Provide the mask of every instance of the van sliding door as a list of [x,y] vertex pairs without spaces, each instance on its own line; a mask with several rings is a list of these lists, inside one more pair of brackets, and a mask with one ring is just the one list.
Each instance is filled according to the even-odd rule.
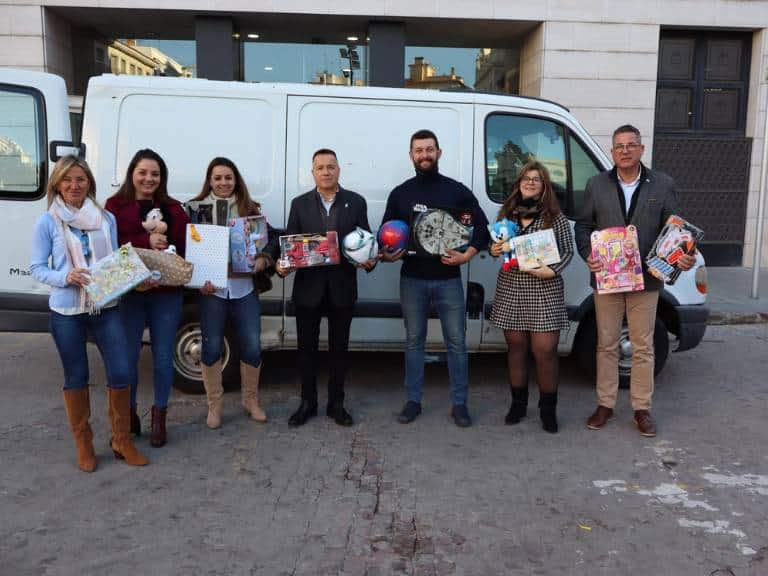
[[[458,103],[310,96],[288,96],[288,131],[286,157],[286,210],[290,208],[291,199],[315,187],[311,172],[312,153],[317,149],[330,148],[336,152],[340,166],[340,185],[364,196],[367,202],[369,223],[374,232],[379,228],[389,193],[397,185],[415,175],[408,153],[411,134],[420,129],[430,128],[437,134],[443,153],[440,163],[441,172],[470,186],[472,181],[472,105]],[[404,349],[405,335],[399,298],[399,283],[400,263],[390,264],[381,262],[371,273],[358,272],[359,297],[351,330],[350,349],[391,350]],[[443,348],[442,333],[436,316],[429,321],[427,341],[428,348],[438,350]],[[287,307],[285,340],[287,345],[295,345],[296,335],[292,306]],[[286,283],[286,298],[290,299],[293,281],[290,276]],[[325,342],[327,332],[323,321],[320,340]],[[463,266],[462,277],[466,285],[468,266]]]

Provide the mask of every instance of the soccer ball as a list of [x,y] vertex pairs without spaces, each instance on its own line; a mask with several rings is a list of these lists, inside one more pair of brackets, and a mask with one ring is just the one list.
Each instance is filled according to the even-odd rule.
[[376,257],[378,250],[378,245],[376,239],[372,233],[357,226],[357,228],[345,236],[342,242],[342,252],[347,259],[354,264],[362,264]]

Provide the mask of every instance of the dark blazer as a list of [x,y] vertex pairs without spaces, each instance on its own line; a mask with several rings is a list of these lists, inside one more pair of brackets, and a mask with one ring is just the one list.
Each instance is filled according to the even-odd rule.
[[[644,281],[646,290],[659,290],[664,284],[648,273],[645,259],[668,217],[678,213],[677,191],[673,179],[667,175],[641,166],[640,185],[634,194],[629,221],[623,211],[623,193],[619,184],[616,168],[592,177],[587,183],[582,209],[576,218],[575,237],[578,252],[585,261],[591,254],[591,244],[590,235],[593,231],[613,227],[625,226],[629,224],[636,226],[639,240],[640,254],[643,261]],[[590,284],[595,287],[594,274]]]
[[[352,307],[357,299],[357,268],[341,256],[341,265],[311,267],[296,270],[292,298],[296,306],[311,307],[319,305],[327,293],[332,305],[336,307]],[[314,189],[297,197],[292,201],[285,234],[314,233],[327,233],[328,224],[318,191]],[[367,207],[365,199],[359,194],[340,187],[331,210],[331,229],[337,230],[339,245],[347,234],[359,227],[370,231],[367,215]]]

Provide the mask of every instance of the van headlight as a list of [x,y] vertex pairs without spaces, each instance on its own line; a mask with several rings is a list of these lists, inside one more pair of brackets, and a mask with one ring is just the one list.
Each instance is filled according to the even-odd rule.
[[705,265],[701,265],[696,269],[695,276],[695,282],[697,290],[702,294],[707,294],[708,285],[707,282],[707,271]]

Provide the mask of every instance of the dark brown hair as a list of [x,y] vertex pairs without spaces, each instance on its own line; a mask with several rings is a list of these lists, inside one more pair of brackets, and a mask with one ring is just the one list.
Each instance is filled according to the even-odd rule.
[[141,149],[135,153],[128,166],[125,178],[121,186],[115,196],[124,202],[130,202],[136,200],[136,192],[133,182],[132,176],[139,162],[145,159],[157,162],[160,170],[160,183],[157,189],[154,193],[154,199],[162,205],[168,204],[170,200],[167,189],[168,171],[166,164],[160,155],[151,149]]
[[436,149],[440,150],[438,139],[436,135],[433,131],[426,129],[421,129],[416,132],[411,136],[410,141],[410,149],[412,149],[414,140],[430,139],[434,139]]
[[540,198],[540,203],[542,207],[543,228],[551,228],[554,218],[561,212],[558,201],[553,189],[549,173],[545,166],[538,161],[532,160],[526,163],[521,169],[511,187],[511,192],[502,205],[498,214],[498,219],[508,218],[512,218],[515,207],[519,204],[522,199],[522,194],[520,188],[523,177],[530,171],[537,171],[542,179],[542,192]]
[[204,182],[201,191],[192,201],[197,201],[204,200],[212,191],[210,181],[213,169],[218,166],[224,166],[232,170],[235,178],[235,185],[233,193],[237,202],[239,216],[243,217],[251,215],[260,215],[260,204],[251,199],[247,186],[242,176],[234,162],[227,158],[223,157],[215,157],[208,165]]

